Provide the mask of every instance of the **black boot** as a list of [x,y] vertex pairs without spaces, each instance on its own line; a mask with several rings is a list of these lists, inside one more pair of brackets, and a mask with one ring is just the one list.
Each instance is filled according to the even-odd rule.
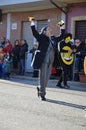
[[42,101],[46,101],[46,100],[45,96],[42,96],[41,92],[40,94],[40,90],[38,86],[37,89],[37,93],[38,97],[40,97]]
[[38,98],[40,95],[40,90],[38,86],[37,88],[37,92]]
[[64,85],[65,90],[66,89],[69,89],[71,87],[68,85]]
[[60,84],[62,83],[57,83],[57,85],[56,86],[60,88],[65,88]]
[[43,101],[47,101],[46,100],[45,96],[41,96],[41,100]]

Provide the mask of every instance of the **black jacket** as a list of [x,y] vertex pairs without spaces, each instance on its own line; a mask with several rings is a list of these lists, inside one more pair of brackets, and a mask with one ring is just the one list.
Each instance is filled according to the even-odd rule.
[[83,56],[82,52],[86,49],[85,48],[84,44],[81,43],[78,47],[74,47],[76,48],[76,53],[80,52],[80,54],[76,54],[77,59],[78,58],[82,58]]
[[28,45],[26,43],[20,47],[20,59],[25,59],[25,55],[28,50]]
[[[38,50],[39,50],[41,51],[37,53],[35,57],[34,64],[33,62],[33,67],[37,69],[41,69],[40,68],[43,62],[46,55],[47,50],[50,43],[49,38],[48,36],[47,38],[47,36],[43,34],[39,34],[37,30],[36,31],[35,26],[31,26],[32,31],[33,35],[37,40],[39,43]],[[56,46],[57,42],[61,41],[63,38],[65,31],[63,28],[61,31],[61,35],[58,37],[53,36],[55,37],[53,37],[54,43],[54,48]]]
[[13,58],[15,60],[19,60],[20,48],[19,44],[18,46],[17,44],[16,46],[14,46],[12,50]]

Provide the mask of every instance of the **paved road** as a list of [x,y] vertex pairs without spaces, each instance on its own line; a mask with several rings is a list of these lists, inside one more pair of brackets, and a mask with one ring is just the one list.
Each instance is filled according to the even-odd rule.
[[75,82],[69,82],[70,86],[71,84],[71,89],[67,90],[68,89],[62,89],[56,88],[56,85],[57,81],[55,80],[50,80],[48,84],[46,99],[47,97],[47,101],[42,101],[38,99],[36,91],[37,79],[16,79],[14,78],[9,81],[5,80],[0,80],[0,130],[86,130],[86,110],[85,112],[86,104],[86,84]]

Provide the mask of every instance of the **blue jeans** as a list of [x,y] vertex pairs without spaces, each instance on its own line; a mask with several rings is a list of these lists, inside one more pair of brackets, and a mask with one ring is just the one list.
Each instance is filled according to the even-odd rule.
[[79,73],[83,68],[83,58],[79,57],[76,57],[75,62],[75,66],[74,70],[75,68],[74,80],[79,81]]
[[2,64],[0,62],[0,79],[2,76],[2,72],[3,74],[2,68]]
[[76,58],[75,61],[75,70],[80,71],[83,67],[83,58]]
[[24,75],[25,71],[25,59],[20,59],[20,69],[19,73],[20,75]]
[[5,78],[5,75],[3,63],[1,63],[0,66],[0,78],[3,78],[1,77]]

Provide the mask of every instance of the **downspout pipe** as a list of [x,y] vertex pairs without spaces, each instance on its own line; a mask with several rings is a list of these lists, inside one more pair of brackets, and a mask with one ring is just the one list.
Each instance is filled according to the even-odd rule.
[[[50,0],[51,5],[52,4],[57,8],[63,12],[66,16],[66,22],[65,20],[66,24],[65,27],[68,27],[67,26],[67,14],[68,10],[66,11],[65,11],[54,2],[52,1],[54,0]],[[68,28],[66,28],[66,29],[67,29]]]
[[52,1],[54,0],[50,0],[50,3],[54,5],[55,7],[59,9],[64,13],[66,14],[68,12],[65,11],[54,2]]

